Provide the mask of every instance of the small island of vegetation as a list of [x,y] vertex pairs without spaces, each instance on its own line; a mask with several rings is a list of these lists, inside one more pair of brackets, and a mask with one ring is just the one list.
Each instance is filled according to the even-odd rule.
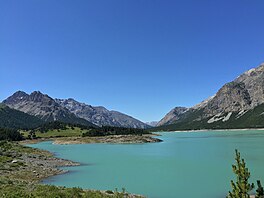
[[143,143],[160,142],[161,140],[153,137],[154,135],[146,130],[133,128],[115,127],[110,126],[94,127],[89,127],[77,124],[64,123],[62,122],[56,121],[52,122],[46,123],[36,128],[29,130],[21,130],[21,133],[26,143],[32,143],[49,140],[53,140],[55,144],[72,144],[95,143]]

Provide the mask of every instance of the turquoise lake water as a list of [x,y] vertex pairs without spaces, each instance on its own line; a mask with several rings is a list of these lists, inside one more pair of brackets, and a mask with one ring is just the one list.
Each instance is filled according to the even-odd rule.
[[71,187],[80,187],[89,189],[112,190],[116,188],[120,190],[124,187],[128,192],[144,195],[151,198],[175,198],[179,197],[194,198],[224,198],[230,188],[230,180],[234,178],[231,166],[234,162],[234,152],[236,148],[241,152],[241,156],[245,159],[251,172],[251,180],[255,182],[259,178],[264,184],[264,131],[250,130],[245,131],[221,131],[187,132],[176,133],[170,132],[163,133],[158,137],[164,141],[160,143],[136,144],[93,144],[55,145],[50,142],[43,142],[29,146],[51,151],[58,157],[80,162],[83,165],[75,167],[66,167],[70,172],[66,174],[55,176],[43,181],[43,183]]

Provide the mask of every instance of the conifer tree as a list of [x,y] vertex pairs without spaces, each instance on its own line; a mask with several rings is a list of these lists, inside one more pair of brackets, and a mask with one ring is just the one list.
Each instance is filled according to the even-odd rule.
[[232,166],[233,170],[233,171],[236,175],[236,177],[237,181],[235,183],[232,179],[231,184],[232,188],[232,192],[229,191],[227,198],[248,198],[250,197],[249,193],[254,187],[254,183],[250,184],[248,180],[249,180],[250,176],[250,172],[249,171],[247,167],[246,169],[246,164],[244,160],[245,159],[241,159],[240,154],[237,150],[235,150],[236,156],[235,161],[236,159],[236,164]]
[[258,179],[257,181],[257,185],[258,187],[256,191],[256,196],[254,197],[259,198],[264,198],[264,191],[260,181]]

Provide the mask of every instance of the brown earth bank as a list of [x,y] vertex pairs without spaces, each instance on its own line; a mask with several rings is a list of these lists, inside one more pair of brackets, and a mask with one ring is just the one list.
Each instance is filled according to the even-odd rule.
[[148,135],[111,135],[107,136],[87,137],[66,137],[46,138],[42,138],[31,140],[27,140],[20,142],[23,144],[32,144],[37,143],[43,141],[53,141],[55,145],[56,144],[79,144],[98,143],[104,143],[123,144],[129,144],[148,143],[154,143],[161,142],[163,141],[155,137],[153,137],[157,135],[150,134],[146,134]]

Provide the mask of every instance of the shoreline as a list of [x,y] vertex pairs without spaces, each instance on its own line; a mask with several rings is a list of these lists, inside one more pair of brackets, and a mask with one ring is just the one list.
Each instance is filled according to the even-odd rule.
[[[20,193],[32,193],[36,190],[45,188],[49,189],[56,191],[66,191],[74,188],[75,187],[69,188],[63,187],[40,183],[44,180],[51,177],[56,175],[65,174],[69,172],[69,170],[64,170],[60,168],[65,167],[80,166],[83,164],[66,159],[60,158],[55,156],[55,153],[45,150],[30,147],[24,145],[19,142],[2,142],[0,146],[0,151],[2,152],[0,164],[1,169],[0,170],[0,191],[5,189],[7,194],[11,188],[11,193],[16,192],[17,186],[21,186],[19,187]],[[139,195],[133,194],[129,194],[126,192],[119,192],[112,190],[79,189],[80,192],[86,193],[90,195],[89,198],[92,195],[102,195],[99,197],[111,197],[114,195],[124,195],[131,198],[142,198],[144,197]],[[13,156],[8,157],[10,154],[11,151]],[[41,193],[45,194],[45,190]],[[7,151],[6,148],[10,148]]]
[[231,132],[238,131],[245,131],[249,130],[264,131],[264,128],[244,128],[242,129],[206,129],[190,130],[184,130],[168,131],[157,131],[152,133],[156,133],[170,132],[177,133],[182,133],[187,132],[185,133],[194,132],[206,132],[213,131],[211,132],[224,131],[233,131]]
[[18,168],[10,172],[7,171],[3,173],[2,172],[2,176],[7,176],[11,179],[18,179],[23,181],[27,181],[35,183],[39,183],[46,178],[51,177],[57,175],[64,174],[68,172],[68,170],[59,169],[61,167],[65,167],[78,166],[82,164],[66,159],[56,157],[54,153],[44,150],[34,148],[23,145],[19,142],[20,143],[14,143],[22,147],[22,152],[15,154],[11,163],[16,164],[22,165],[23,166]]
[[[86,165],[81,163],[66,159],[57,157],[56,154],[47,150],[38,149],[30,147],[28,148],[30,148],[46,152],[50,154],[51,156],[55,161],[55,165],[54,170],[56,171],[45,177],[39,178],[39,181],[38,179],[37,184],[46,185],[50,185],[48,184],[42,184],[43,180],[53,177],[53,176],[65,174],[69,173],[71,171],[62,169],[60,168],[65,167],[79,166]],[[83,189],[83,191],[89,192],[87,191],[99,192],[105,195],[109,195],[112,196],[111,193],[112,191],[113,193],[115,192],[110,190],[110,192],[109,194],[109,190],[105,190],[87,189]],[[124,194],[129,198],[143,198],[145,197],[137,194],[128,193],[130,194],[126,193]]]
[[21,141],[22,146],[23,145],[30,144],[34,144],[45,141],[53,141],[53,144],[65,145],[72,144],[85,144],[102,143],[123,144],[132,144],[151,143],[155,143],[162,142],[162,140],[152,136],[157,136],[159,135],[152,134],[148,134],[146,135],[111,135],[107,136],[87,137],[58,137],[46,138],[42,138],[31,140],[27,140]]
[[[16,143],[22,146],[32,149],[37,150],[43,154],[47,155],[50,157],[45,159],[45,168],[38,169],[33,171],[36,177],[34,180],[34,184],[45,185],[49,185],[41,183],[46,179],[51,178],[54,176],[69,173],[69,170],[61,169],[63,167],[80,166],[83,164],[76,162],[70,160],[57,157],[55,153],[45,150],[30,147],[25,144],[34,144],[39,143],[45,141],[53,141],[52,145],[53,144],[63,145],[78,144],[94,144],[98,143],[127,144],[134,144],[153,143],[157,143],[163,141],[153,136],[158,136],[160,135],[152,134],[148,134],[146,135],[116,135],[96,137],[65,137],[47,138],[43,138],[32,140],[26,140]],[[106,190],[86,189],[82,189],[85,191],[90,191],[99,192],[103,194],[113,196],[110,194],[117,192]],[[145,197],[140,195],[134,194],[126,194],[126,196],[132,198],[138,198],[138,197],[142,198]],[[34,157],[33,161],[37,161],[37,164],[43,164],[43,162],[38,159]],[[52,163],[49,162],[52,161]]]

